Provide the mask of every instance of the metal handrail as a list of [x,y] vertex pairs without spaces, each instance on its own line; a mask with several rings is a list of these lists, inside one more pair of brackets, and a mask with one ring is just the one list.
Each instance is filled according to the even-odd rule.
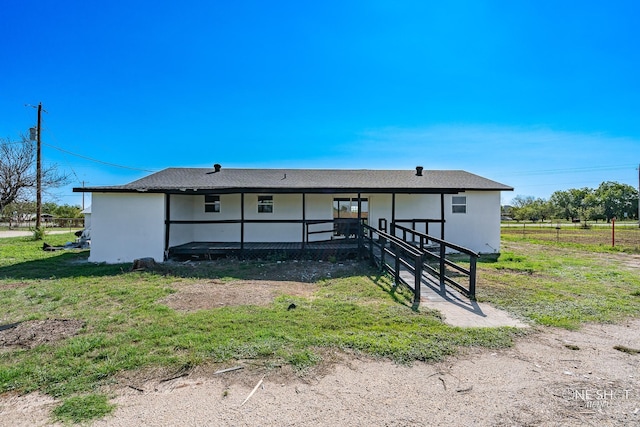
[[[427,266],[428,269],[438,275],[440,284],[443,285],[446,283],[454,287],[469,297],[475,299],[476,288],[477,262],[479,255],[478,253],[462,246],[426,234],[409,228],[392,223],[391,228],[393,233],[398,229],[403,232],[403,237],[406,241],[406,234],[411,233],[412,235],[420,237],[420,249],[425,253],[438,259],[439,263],[439,271],[436,271],[432,266]],[[451,248],[470,257],[469,263],[470,265],[469,270],[451,261],[446,259],[446,248]],[[468,289],[446,275],[446,266],[449,266],[465,274],[469,277],[469,287]],[[431,241],[436,242],[439,246],[439,255],[424,248],[424,241]]]

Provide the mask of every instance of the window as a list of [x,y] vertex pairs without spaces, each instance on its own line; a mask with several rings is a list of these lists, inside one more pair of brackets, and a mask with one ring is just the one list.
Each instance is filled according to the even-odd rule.
[[453,196],[452,199],[452,213],[462,213],[462,214],[466,213],[466,196]]
[[[358,218],[358,198],[334,198],[333,202],[333,206],[334,218]],[[360,198],[361,218],[368,218],[368,198]]]
[[334,229],[334,236],[343,236],[347,238],[358,235],[359,231],[359,226],[358,217],[365,223],[367,222],[369,207],[368,198],[361,198],[358,204],[358,198],[333,198],[333,205]]
[[218,195],[205,195],[205,212],[210,212],[215,213],[220,212],[220,196]]
[[273,196],[258,196],[258,213],[272,213],[273,211]]

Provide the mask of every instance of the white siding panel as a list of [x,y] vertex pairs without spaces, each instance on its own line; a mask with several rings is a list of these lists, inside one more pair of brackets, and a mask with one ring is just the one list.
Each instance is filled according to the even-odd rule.
[[445,214],[446,222],[445,239],[449,241],[481,253],[499,252],[500,248],[500,192],[474,192],[473,191],[458,194],[466,196],[466,213],[452,213],[452,195],[445,195]]
[[[396,220],[427,219],[440,219],[441,214],[440,203],[440,194],[398,194],[396,197]],[[436,237],[440,237],[440,224],[430,224],[429,234]],[[416,223],[416,230],[422,232],[427,232],[426,228],[424,223]],[[411,223],[402,222],[398,225],[411,228]]]
[[392,196],[389,194],[376,194],[374,195],[368,195],[369,203],[369,225],[375,228],[379,228],[379,221],[382,217],[387,220],[387,231],[389,231],[389,225],[391,221],[392,210],[391,207]]
[[94,262],[120,263],[131,262],[136,258],[151,257],[160,262],[164,259],[164,194],[129,194],[99,193],[92,193],[92,240],[89,261]]
[[245,225],[245,242],[302,242],[302,224],[280,223],[262,224],[250,223]]

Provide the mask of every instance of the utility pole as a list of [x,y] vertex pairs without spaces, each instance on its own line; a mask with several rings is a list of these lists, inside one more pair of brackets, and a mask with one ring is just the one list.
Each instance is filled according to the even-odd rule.
[[[85,206],[85,193],[83,189],[82,196],[82,209],[84,212]],[[82,187],[84,190],[85,185],[85,181],[83,179],[82,183]]]
[[640,229],[640,165],[639,163],[638,170],[638,226]]
[[36,232],[39,232],[41,226],[42,206],[42,181],[41,158],[41,123],[42,103],[40,102],[37,109],[37,156],[36,173],[37,177],[36,202]]

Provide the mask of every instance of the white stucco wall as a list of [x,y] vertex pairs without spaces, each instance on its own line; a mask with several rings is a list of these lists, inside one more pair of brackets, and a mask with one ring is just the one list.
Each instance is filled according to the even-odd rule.
[[[478,252],[491,252],[499,250],[500,238],[500,192],[468,192],[459,194],[467,197],[467,213],[453,215],[451,205],[452,195],[445,195],[445,239]],[[240,216],[240,194],[220,195],[220,213],[204,212],[204,196],[180,195],[171,195],[171,220],[238,220]],[[172,224],[170,236],[170,246],[195,241],[240,241],[240,224]],[[276,220],[285,219],[302,220],[302,194],[273,194],[273,213],[259,213],[257,208],[258,194],[245,194],[245,220]],[[395,198],[396,205],[395,219],[440,219],[440,194],[397,194]],[[245,223],[245,242],[266,242],[270,241],[299,242],[303,235],[302,225],[289,223]],[[340,194],[306,194],[305,199],[305,215],[307,220],[333,219],[333,198],[355,198],[357,194]],[[390,222],[392,217],[392,196],[388,194],[364,194],[360,196],[369,200],[369,224],[377,228],[381,217]],[[439,223],[430,224],[429,234],[440,237]],[[331,237],[330,233],[310,235],[310,240],[325,240]],[[331,229],[329,224],[311,226],[311,230]],[[425,232],[423,223],[415,226],[420,231]]]
[[[137,194],[92,193],[92,241],[90,261],[115,263],[128,262],[140,257],[152,257],[157,261],[162,261],[164,254],[164,234],[165,196],[161,194],[142,193]],[[500,251],[500,191],[490,192],[468,192],[459,194],[466,196],[467,213],[452,213],[451,201],[453,195],[445,195],[445,239],[449,241],[482,253]],[[241,194],[220,195],[220,212],[212,213],[204,211],[204,196],[182,195],[172,195],[170,210],[172,220],[240,220]],[[171,224],[169,245],[173,246],[194,241],[240,241],[240,223],[228,224]],[[245,220],[302,219],[302,194],[273,194],[273,213],[257,213],[258,194],[245,194]],[[245,242],[264,242],[269,241],[300,242],[303,236],[303,225],[282,223],[245,223]],[[421,195],[397,194],[396,200],[395,218],[400,219],[428,218],[435,219],[440,218],[440,195]],[[356,194],[306,194],[305,199],[305,216],[307,220],[331,220],[333,216],[333,201],[335,197],[356,198]],[[369,225],[378,228],[378,220],[385,217],[390,223],[392,215],[391,194],[366,194],[360,196],[369,200]],[[310,240],[325,240],[331,238],[331,233],[310,235]],[[429,233],[439,238],[440,225],[434,223]],[[331,229],[331,224],[312,226],[314,230]]]
[[[205,212],[203,195],[171,195],[171,220],[210,220],[219,221],[240,219],[241,194],[221,194],[220,199],[220,212]],[[227,242],[240,241],[241,227],[237,222],[230,224],[172,224],[170,234],[170,247],[193,241],[210,241]],[[302,220],[302,194],[273,194],[273,213],[258,213],[258,194],[244,194],[245,220]],[[299,223],[246,223],[244,230],[245,242],[267,242],[271,241],[292,242],[301,242],[303,234],[303,225]],[[306,194],[305,199],[305,214],[307,219],[333,219],[332,207],[333,195],[319,194]],[[329,239],[330,234],[312,235],[311,240]],[[324,228],[330,227],[325,224]]]
[[[220,198],[220,212],[205,212],[204,195],[170,195],[170,214],[171,220],[182,220],[186,221],[201,220],[236,220],[240,218],[240,194],[222,194]],[[240,241],[240,224],[171,224],[169,246],[173,246],[196,241]]]
[[164,254],[164,194],[150,194],[92,193],[92,201],[91,236],[92,240],[89,261],[94,262],[120,263],[131,262],[136,258],[153,257],[156,261],[163,262]]
[[466,213],[452,213],[452,195],[445,195],[445,240],[455,243],[481,253],[491,253],[500,251],[500,192],[471,192],[459,193],[460,196],[466,196]]

